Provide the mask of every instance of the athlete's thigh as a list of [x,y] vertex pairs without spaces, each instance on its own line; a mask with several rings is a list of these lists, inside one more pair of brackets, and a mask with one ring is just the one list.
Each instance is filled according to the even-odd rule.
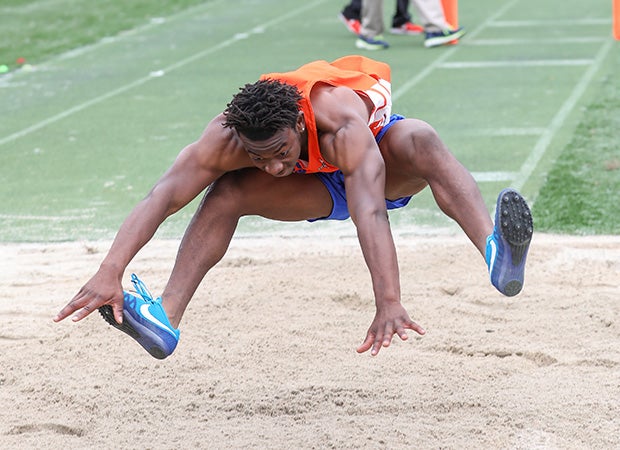
[[241,215],[257,215],[272,219],[286,221],[296,221],[324,217],[330,215],[332,208],[332,199],[327,189],[317,176],[310,174],[293,174],[283,177],[274,177],[258,169],[250,168],[226,174],[217,182],[224,185],[226,190],[231,192]]
[[423,165],[420,161],[423,152],[427,150],[429,135],[435,132],[425,122],[414,119],[404,119],[393,124],[383,137],[379,145],[386,167],[386,198],[393,198],[408,195],[412,195],[423,189],[427,184],[425,178]]

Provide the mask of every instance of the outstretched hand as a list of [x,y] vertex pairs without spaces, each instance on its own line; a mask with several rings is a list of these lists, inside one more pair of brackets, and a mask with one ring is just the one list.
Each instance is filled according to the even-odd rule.
[[371,356],[377,355],[382,347],[389,347],[392,341],[393,335],[397,334],[401,340],[407,340],[408,336],[405,330],[410,329],[421,335],[425,335],[425,330],[420,326],[411,320],[405,308],[399,303],[389,303],[377,308],[377,312],[364,341],[357,349],[358,354],[371,349]]
[[73,314],[72,320],[76,322],[88,316],[91,312],[96,311],[99,307],[107,304],[111,305],[117,323],[122,323],[123,304],[124,298],[120,277],[114,273],[101,267],[98,272],[85,284],[66,306],[53,318],[54,322],[58,322]]

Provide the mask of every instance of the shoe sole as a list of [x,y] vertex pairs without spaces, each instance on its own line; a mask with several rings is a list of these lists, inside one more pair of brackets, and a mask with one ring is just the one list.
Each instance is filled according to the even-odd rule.
[[356,47],[359,49],[363,49],[371,51],[383,50],[388,48],[389,47],[384,45],[378,44],[370,44],[360,39],[359,38],[356,42]]
[[449,36],[443,36],[432,38],[426,39],[424,45],[426,48],[430,48],[444,45],[452,43],[457,41],[463,37],[466,33],[466,30],[462,30]]
[[[498,197],[495,222],[499,227],[502,240],[507,246],[510,252],[509,258],[510,263],[504,262],[503,273],[501,278],[508,279],[502,291],[507,296],[516,296],[521,290],[523,285],[524,267],[525,260],[533,233],[533,221],[530,209],[525,200],[519,193],[511,189],[503,190]],[[506,267],[509,263],[513,267]]]
[[157,359],[164,359],[172,353],[171,351],[167,353],[162,349],[163,340],[156,334],[142,324],[125,311],[123,313],[123,320],[122,324],[118,324],[115,319],[111,305],[104,305],[99,308],[100,314],[107,323],[119,330],[125,333],[135,340],[152,356]]

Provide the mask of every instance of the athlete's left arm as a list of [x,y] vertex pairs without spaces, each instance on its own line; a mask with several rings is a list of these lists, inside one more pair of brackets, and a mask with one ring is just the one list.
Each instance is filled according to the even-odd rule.
[[356,227],[361,248],[371,276],[376,304],[376,315],[363,343],[356,350],[361,353],[371,349],[371,354],[376,355],[382,347],[388,347],[395,333],[402,339],[407,339],[406,329],[411,329],[423,335],[424,330],[411,320],[400,301],[400,287],[398,263],[385,203],[385,165],[378,146],[367,124],[369,113],[365,103],[353,90],[347,88],[321,86],[313,91],[311,99],[319,132],[322,155],[330,163],[340,168],[344,174],[349,212]]

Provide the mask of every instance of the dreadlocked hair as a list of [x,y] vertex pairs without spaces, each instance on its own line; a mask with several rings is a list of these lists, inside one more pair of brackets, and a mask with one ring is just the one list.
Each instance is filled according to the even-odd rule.
[[303,98],[297,87],[272,79],[265,79],[243,86],[227,106],[223,113],[226,118],[223,127],[232,128],[249,139],[258,141],[270,138],[277,132],[289,128],[294,128],[297,122],[300,107],[298,102]]

